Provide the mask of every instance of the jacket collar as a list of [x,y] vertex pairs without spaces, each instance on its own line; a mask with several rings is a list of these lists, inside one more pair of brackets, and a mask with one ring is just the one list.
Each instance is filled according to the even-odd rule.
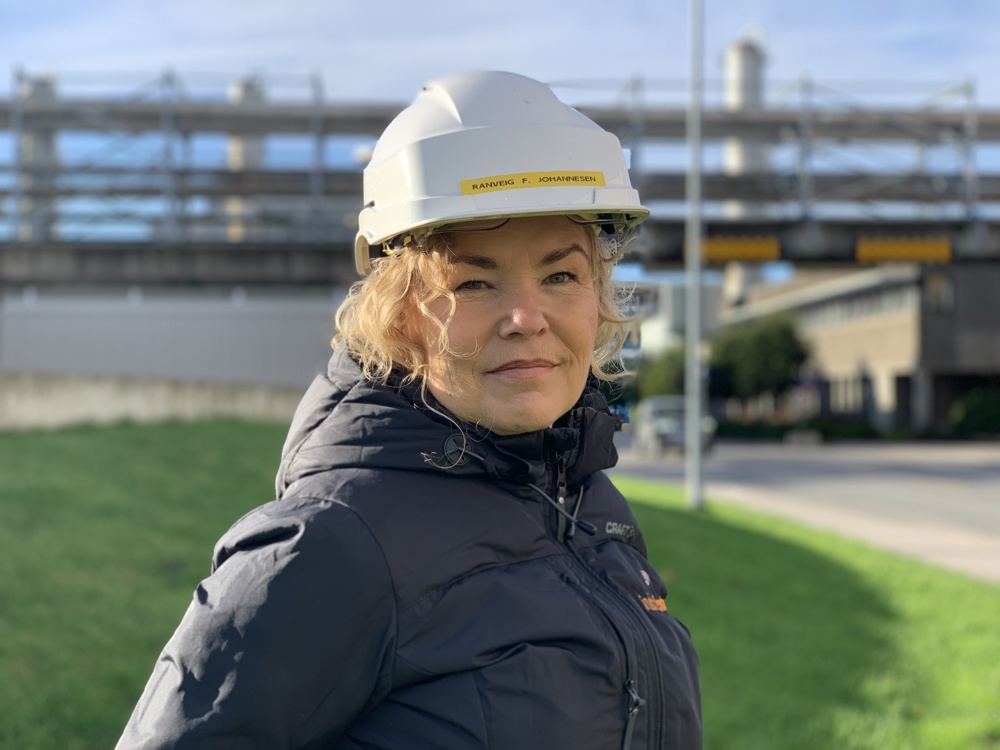
[[419,384],[402,384],[402,378],[392,378],[387,386],[374,385],[362,377],[359,366],[347,353],[334,352],[325,376],[317,376],[296,412],[283,451],[276,487],[279,498],[295,480],[333,468],[388,468],[441,472],[459,476],[482,476],[505,484],[524,485],[545,483],[557,454],[564,456],[568,484],[578,484],[592,473],[615,466],[618,457],[612,440],[619,423],[591,378],[576,405],[551,428],[506,437],[455,418],[428,394],[422,394]]

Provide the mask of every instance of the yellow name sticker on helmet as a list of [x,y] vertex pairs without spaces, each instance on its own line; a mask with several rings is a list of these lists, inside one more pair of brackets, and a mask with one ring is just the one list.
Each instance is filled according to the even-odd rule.
[[574,185],[585,186],[606,186],[604,174],[600,172],[559,171],[507,174],[461,181],[461,193],[467,195],[474,195],[489,192],[526,188]]

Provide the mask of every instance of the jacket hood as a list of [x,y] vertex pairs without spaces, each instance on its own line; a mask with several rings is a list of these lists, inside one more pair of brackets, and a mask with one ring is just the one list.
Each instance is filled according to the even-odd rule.
[[502,436],[454,417],[428,394],[421,396],[419,383],[402,384],[402,378],[393,378],[385,387],[364,379],[357,361],[343,351],[334,351],[326,373],[315,378],[296,411],[283,450],[276,482],[276,497],[281,498],[293,482],[330,469],[388,469],[443,472],[464,476],[482,475],[495,481],[524,485],[543,482],[556,453],[565,456],[567,481],[576,485],[592,473],[614,466],[618,456],[612,439],[620,420],[608,410],[606,401],[591,378],[576,405],[552,427],[520,435]]

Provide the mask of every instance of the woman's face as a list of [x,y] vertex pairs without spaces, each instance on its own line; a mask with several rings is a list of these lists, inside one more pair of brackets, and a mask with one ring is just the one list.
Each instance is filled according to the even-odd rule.
[[[599,322],[597,294],[592,279],[591,255],[594,241],[588,230],[562,217],[514,218],[497,230],[478,232],[456,232],[448,236],[453,253],[446,273],[447,285],[456,297],[457,307],[447,331],[451,352],[439,352],[437,326],[417,312],[415,339],[423,346],[429,360],[425,382],[433,395],[458,418],[487,427],[498,434],[518,434],[547,427],[574,405],[583,390],[590,367]],[[449,301],[441,297],[428,305],[438,319],[447,320]]]

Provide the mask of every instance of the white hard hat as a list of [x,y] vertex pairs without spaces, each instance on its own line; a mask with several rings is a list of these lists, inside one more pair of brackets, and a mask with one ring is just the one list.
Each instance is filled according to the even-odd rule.
[[370,272],[372,258],[380,255],[384,246],[402,245],[438,227],[458,222],[529,215],[565,215],[602,226],[630,229],[649,216],[631,185],[619,139],[561,101],[543,84],[523,76],[502,72],[479,72],[450,77],[425,85],[415,101],[392,121],[381,136],[364,171],[364,207],[360,213],[355,248],[356,266],[362,276]]

